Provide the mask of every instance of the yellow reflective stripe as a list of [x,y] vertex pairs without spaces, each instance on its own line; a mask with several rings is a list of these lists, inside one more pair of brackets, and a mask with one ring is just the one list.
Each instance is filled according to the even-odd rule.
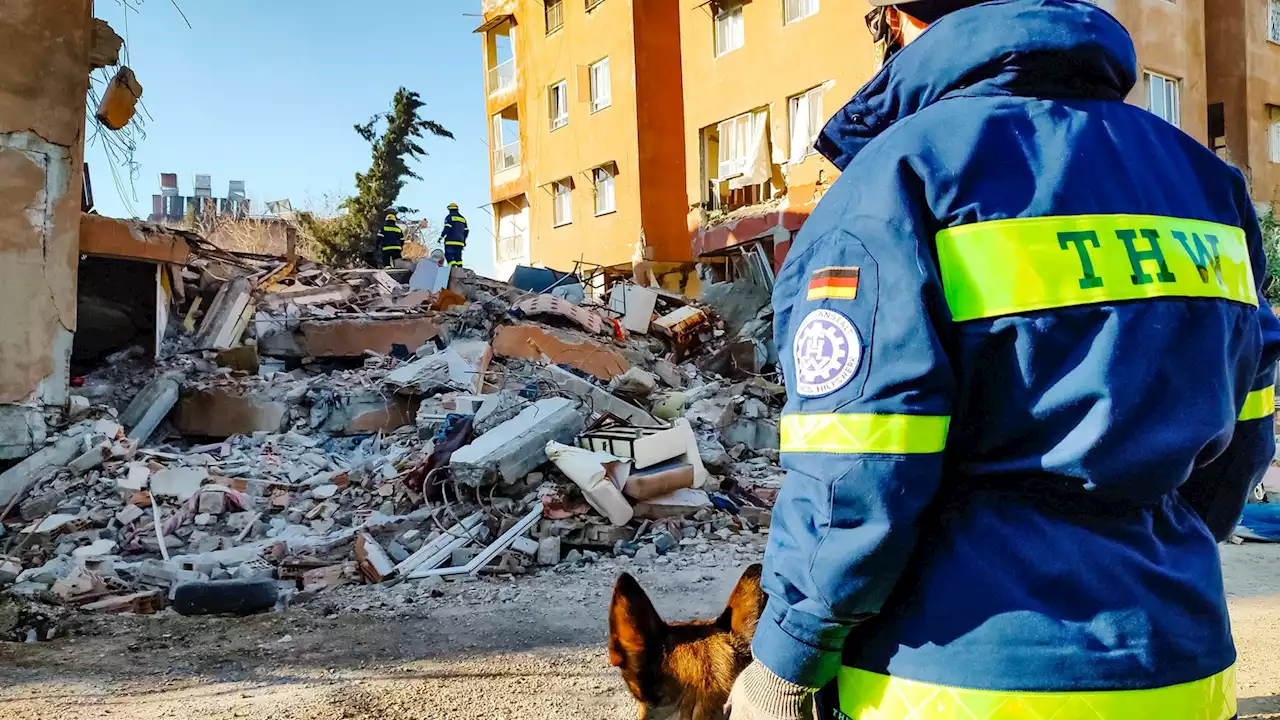
[[1043,720],[1050,718],[1084,720],[1228,720],[1237,714],[1235,665],[1220,673],[1197,681],[1154,689],[1070,692],[1017,692],[963,689],[901,679],[852,668],[841,668],[838,677],[840,709],[851,720]]
[[1256,306],[1258,302],[1244,231],[1237,227],[1202,221],[1144,215],[1086,215],[1009,219],[959,226],[939,232],[936,241],[944,292],[953,317],[957,322],[1062,307],[1164,297],[1190,297],[1227,299]]
[[950,417],[877,414],[790,414],[782,416],[780,424],[780,448],[782,452],[797,453],[887,453],[904,454],[935,453],[944,450]]
[[395,226],[384,226],[383,231],[386,232],[401,232],[400,228]]
[[459,222],[463,224],[467,224],[465,218],[458,216],[453,216],[450,218],[450,222]]
[[465,243],[460,241],[445,241],[445,245],[457,246],[461,246],[465,247]]
[[396,245],[394,246],[382,246],[382,250],[386,251],[387,250],[401,250],[403,246]]
[[1273,385],[1262,389],[1253,391],[1248,394],[1242,409],[1238,417],[1239,422],[1260,419],[1272,415],[1275,409],[1275,387]]

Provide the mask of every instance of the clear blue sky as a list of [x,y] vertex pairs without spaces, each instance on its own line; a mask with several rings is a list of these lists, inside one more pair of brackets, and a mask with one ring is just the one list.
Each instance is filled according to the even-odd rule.
[[454,132],[456,140],[428,138],[422,144],[429,154],[415,168],[424,180],[410,180],[399,200],[439,225],[448,202],[458,202],[473,226],[466,264],[484,272],[492,267],[491,218],[482,206],[488,202],[488,171],[481,39],[472,32],[479,24],[480,0],[176,0],[193,27],[189,28],[169,0],[129,0],[138,10],[126,10],[119,0],[96,0],[96,13],[128,41],[128,61],[144,88],[146,138],[139,141],[135,159],[139,166],[131,189],[124,169],[125,199],[116,189],[104,150],[91,143],[87,150],[98,212],[118,217],[147,216],[162,172],[177,172],[181,193],[189,194],[194,173],[212,174],[214,196],[224,196],[229,179],[243,179],[257,208],[266,200],[290,199],[296,209],[320,209],[325,195],[345,197],[354,191],[354,173],[369,168],[370,149],[351,127],[386,109],[398,86],[419,92],[427,104],[423,114]]

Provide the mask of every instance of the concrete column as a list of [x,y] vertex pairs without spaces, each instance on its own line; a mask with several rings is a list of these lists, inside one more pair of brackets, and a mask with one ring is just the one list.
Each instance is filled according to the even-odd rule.
[[66,406],[69,362],[76,317],[76,286],[86,102],[92,33],[92,0],[0,0],[0,458],[24,457],[45,444],[45,411]]

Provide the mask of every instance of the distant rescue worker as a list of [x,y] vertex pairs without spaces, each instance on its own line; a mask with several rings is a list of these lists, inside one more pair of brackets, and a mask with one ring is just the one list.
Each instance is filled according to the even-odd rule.
[[796,237],[775,282],[772,310],[788,401],[779,422],[781,463],[788,471],[773,512],[762,582],[769,599],[753,638],[753,663],[739,676],[730,699],[732,720],[810,719],[816,692],[821,720],[1229,720],[1237,715],[1234,650],[1217,544],[1230,536],[1248,495],[1272,459],[1275,367],[1280,353],[1280,326],[1261,290],[1267,276],[1260,227],[1245,178],[1201,143],[1151,112],[1126,102],[1139,76],[1134,41],[1116,18],[1086,0],[872,0],[868,24],[888,61],[822,130],[815,147],[842,171]]
[[398,223],[397,217],[393,209],[387,208],[382,228],[378,235],[378,242],[381,254],[381,263],[383,267],[390,269],[395,267],[395,261],[400,259],[402,255],[404,239],[404,234]]
[[462,255],[469,233],[467,221],[459,211],[459,206],[455,203],[449,203],[448,209],[441,236],[444,246],[445,256],[449,265],[459,267],[463,266]]

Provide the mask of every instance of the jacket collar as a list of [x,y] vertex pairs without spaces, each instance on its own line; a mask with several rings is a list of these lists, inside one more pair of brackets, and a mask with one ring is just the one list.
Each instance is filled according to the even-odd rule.
[[1136,54],[1131,38],[1121,24],[1105,11],[1080,0],[996,0],[951,13],[930,26],[921,36],[900,51],[824,126],[815,147],[842,171],[871,140],[895,123],[946,97],[962,95],[1015,96],[1123,100],[1136,81]]

